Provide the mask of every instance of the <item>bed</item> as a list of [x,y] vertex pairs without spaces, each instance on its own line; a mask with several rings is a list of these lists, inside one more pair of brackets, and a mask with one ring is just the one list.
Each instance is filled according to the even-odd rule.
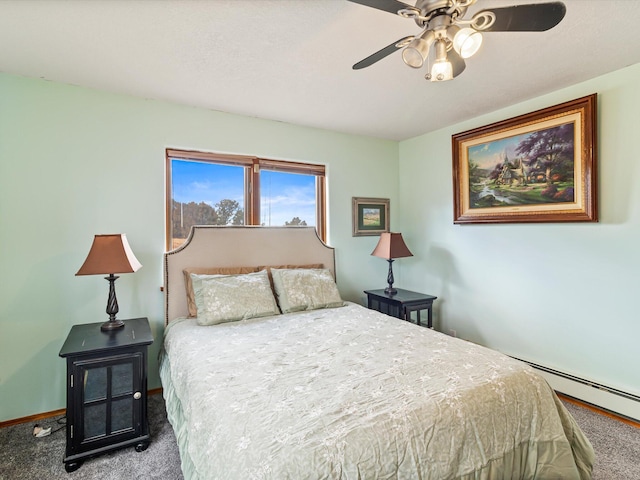
[[[528,366],[492,350],[335,298],[335,251],[321,242],[312,228],[211,227],[197,226],[183,246],[165,255],[165,307],[167,323],[159,367],[169,420],[177,437],[184,476],[188,479],[534,479],[590,479],[594,455],[592,447],[547,383]],[[226,318],[238,309],[238,302],[252,313],[232,322]],[[311,286],[316,290],[299,298],[292,294]],[[190,278],[197,293],[189,297],[186,292]],[[270,313],[269,294],[276,303],[275,314]],[[235,301],[235,306],[223,315],[219,314]]]

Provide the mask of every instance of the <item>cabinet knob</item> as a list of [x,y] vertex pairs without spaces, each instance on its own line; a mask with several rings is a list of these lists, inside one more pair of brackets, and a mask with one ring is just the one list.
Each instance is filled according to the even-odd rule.
[[142,394],[139,392],[135,392],[133,396],[133,398],[137,400],[141,398]]

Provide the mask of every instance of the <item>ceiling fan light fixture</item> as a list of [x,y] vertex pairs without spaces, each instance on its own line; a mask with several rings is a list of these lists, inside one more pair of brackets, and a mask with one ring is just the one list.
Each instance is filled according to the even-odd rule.
[[453,39],[453,47],[458,54],[464,59],[469,58],[475,54],[479,49],[483,40],[481,33],[471,28],[462,28],[457,31]]
[[567,11],[565,4],[559,0],[538,0],[534,3],[521,5],[519,1],[510,6],[495,7],[477,12],[469,19],[466,10],[480,0],[415,0],[415,6],[409,5],[399,0],[348,0],[351,2],[363,5],[413,20],[422,31],[418,36],[409,35],[385,47],[353,65],[354,71],[371,65],[398,50],[402,50],[402,57],[405,64],[417,70],[427,62],[431,49],[435,50],[435,58],[431,67],[427,64],[425,79],[433,81],[445,81],[459,76],[466,68],[465,60],[475,54],[481,47],[483,40],[482,33],[499,32],[543,32],[555,27],[563,20]]
[[413,68],[421,68],[427,56],[423,56],[419,49],[412,46],[408,46],[403,49],[402,54],[402,58],[405,64]]
[[427,30],[420,35],[415,37],[402,51],[402,57],[405,64],[413,68],[421,68],[429,53],[429,51],[435,39],[435,33],[431,30]]
[[451,80],[453,79],[453,68],[451,63],[447,57],[447,40],[439,37],[435,45],[436,56],[436,60],[431,68],[430,80],[433,82],[437,82]]
[[452,65],[449,61],[445,59],[436,61],[432,66],[430,80],[433,82],[445,81],[453,79],[453,70]]

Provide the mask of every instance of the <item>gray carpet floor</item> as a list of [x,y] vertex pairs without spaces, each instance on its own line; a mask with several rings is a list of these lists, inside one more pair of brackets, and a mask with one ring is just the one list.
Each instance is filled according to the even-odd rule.
[[[65,479],[99,480],[148,479],[177,480],[183,478],[180,467],[180,461],[173,429],[167,420],[162,396],[157,394],[149,397],[149,426],[152,438],[149,448],[143,452],[137,452],[131,447],[88,460],[75,472],[67,473],[62,462],[65,446],[64,428],[44,438],[32,437],[33,423],[26,423],[0,429],[0,480]],[[593,480],[640,480],[640,429],[573,404],[565,402],[567,407],[592,443],[596,452],[596,459]],[[37,422],[42,426],[57,429],[56,417]]]
[[86,460],[79,469],[71,473],[67,473],[62,462],[65,450],[65,432],[64,428],[46,437],[34,438],[32,434],[34,423],[44,427],[52,426],[52,431],[60,426],[55,422],[59,417],[52,418],[32,423],[27,423],[0,429],[0,480],[44,480],[67,479],[98,480],[151,479],[174,480],[183,479],[177,445],[173,430],[166,417],[164,402],[161,394],[148,396],[148,412],[151,443],[145,451],[137,452],[131,447]]

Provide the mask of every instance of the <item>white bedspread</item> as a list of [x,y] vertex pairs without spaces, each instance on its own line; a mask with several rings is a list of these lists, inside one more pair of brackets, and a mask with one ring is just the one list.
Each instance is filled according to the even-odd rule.
[[202,327],[191,318],[171,322],[165,335],[161,374],[169,417],[178,438],[185,477],[189,479],[469,479],[529,478],[550,479],[589,479],[594,450],[546,382],[529,367],[497,352],[351,304],[344,307]]

